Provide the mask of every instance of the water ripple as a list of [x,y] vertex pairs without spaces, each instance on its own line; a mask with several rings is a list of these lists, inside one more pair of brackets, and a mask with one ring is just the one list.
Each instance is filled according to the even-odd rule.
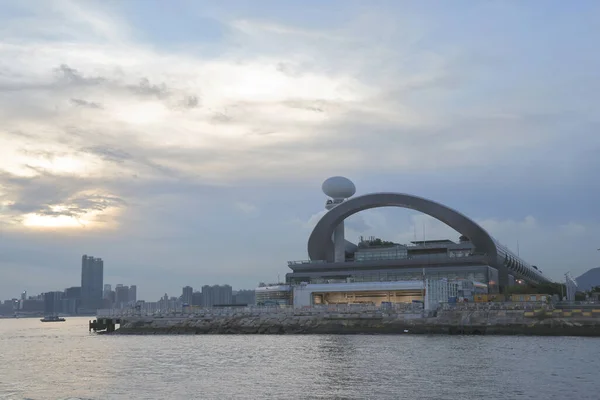
[[467,336],[369,336],[301,335],[279,336],[119,336],[91,335],[87,333],[87,319],[72,318],[61,324],[42,324],[35,320],[0,320],[0,399],[62,399],[66,400],[95,399],[336,399],[542,399],[547,400],[573,398],[584,400],[598,398],[595,373],[600,367],[597,351],[600,340],[591,338],[560,338]]

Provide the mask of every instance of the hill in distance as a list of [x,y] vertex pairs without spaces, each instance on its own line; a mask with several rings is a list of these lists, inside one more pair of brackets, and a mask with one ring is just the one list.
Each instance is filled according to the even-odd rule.
[[600,267],[596,267],[598,268],[593,268],[583,274],[575,279],[578,285],[579,290],[583,291],[587,291],[596,286],[600,286]]

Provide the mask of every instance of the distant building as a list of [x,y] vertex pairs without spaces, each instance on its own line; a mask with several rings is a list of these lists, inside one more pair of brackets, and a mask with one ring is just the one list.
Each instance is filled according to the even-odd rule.
[[44,300],[32,299],[25,299],[27,300],[22,300],[20,303],[20,310],[24,312],[43,312],[45,307],[45,303]]
[[7,300],[0,304],[0,315],[13,315],[14,313],[14,305],[12,301],[11,300]]
[[182,290],[182,295],[181,299],[184,304],[186,304],[191,305],[192,303],[193,292],[193,288],[190,286],[184,286]]
[[72,287],[65,289],[63,297],[61,304],[62,304],[62,312],[73,315],[77,314],[81,305],[81,287]]
[[110,298],[110,294],[112,290],[112,286],[109,284],[104,284],[103,297],[103,299],[107,299]]
[[157,304],[156,310],[161,312],[168,311],[173,311],[180,310],[181,308],[181,303],[179,299],[175,297],[168,298],[170,297],[165,293],[165,295],[161,298]]
[[137,301],[137,285],[131,285],[129,288],[129,302],[134,303],[138,302]]
[[79,299],[81,298],[81,287],[71,287],[64,290],[64,297],[68,298]]
[[233,304],[241,304],[254,305],[255,303],[255,290],[238,290],[240,291],[236,291],[233,295]]
[[232,287],[228,285],[216,285],[212,286],[206,285],[202,287],[202,302],[204,307],[212,307],[218,305],[232,304]]
[[62,312],[61,301],[63,296],[63,292],[48,292],[44,294],[44,315],[56,315]]
[[192,295],[192,300],[191,305],[194,306],[201,306],[203,305],[202,300],[202,293],[198,291],[194,291]]
[[95,258],[91,256],[83,255],[82,260],[81,287],[81,304],[83,309],[90,310],[95,310],[101,307],[103,294],[103,260],[100,258]]
[[118,308],[122,308],[126,306],[129,302],[130,301],[129,296],[129,287],[127,286],[123,286],[122,284],[118,284],[115,289],[115,307]]
[[66,314],[75,315],[78,313],[78,300],[76,299],[63,298],[61,300],[61,312]]

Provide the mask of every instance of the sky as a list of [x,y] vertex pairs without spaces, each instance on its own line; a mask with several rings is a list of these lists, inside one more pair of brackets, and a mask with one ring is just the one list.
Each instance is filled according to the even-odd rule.
[[[307,259],[307,238],[325,207],[321,184],[329,176],[344,175],[355,182],[358,195],[378,191],[410,193],[441,202],[475,219],[497,239],[557,281],[569,270],[575,277],[600,264],[599,172],[600,168],[600,52],[600,3],[593,1],[327,1],[126,1],[0,0],[0,298],[12,298],[25,289],[31,294],[80,285],[81,254],[104,258],[105,283],[138,284],[138,297],[153,301],[165,293],[180,295],[183,285],[230,284],[235,289],[253,288],[260,282],[275,282],[288,272],[287,261]],[[404,209],[388,208],[364,211],[348,219],[346,237],[355,242],[359,236],[375,236],[404,243],[416,238],[457,240],[459,234],[428,216]]]

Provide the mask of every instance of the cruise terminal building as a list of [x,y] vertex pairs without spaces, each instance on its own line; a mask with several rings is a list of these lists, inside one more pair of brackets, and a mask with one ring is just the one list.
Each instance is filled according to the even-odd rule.
[[[264,286],[257,289],[257,302],[269,304],[271,298],[281,305],[286,301],[298,308],[323,304],[368,304],[424,302],[427,309],[431,302],[443,302],[457,300],[472,301],[474,295],[501,293],[507,287],[513,285],[518,281],[534,284],[549,282],[539,268],[526,262],[497,241],[477,223],[459,212],[434,201],[408,194],[390,192],[374,193],[353,197],[356,190],[354,184],[345,177],[333,177],[326,180],[321,187],[328,198],[325,206],[328,211],[315,226],[308,240],[308,250],[309,260],[287,262],[291,272],[286,275],[286,285]],[[385,242],[375,238],[362,238],[356,245],[344,238],[344,220],[361,211],[380,207],[400,207],[416,210],[431,216],[450,226],[460,234],[458,240],[432,240],[414,241],[408,244]]]

